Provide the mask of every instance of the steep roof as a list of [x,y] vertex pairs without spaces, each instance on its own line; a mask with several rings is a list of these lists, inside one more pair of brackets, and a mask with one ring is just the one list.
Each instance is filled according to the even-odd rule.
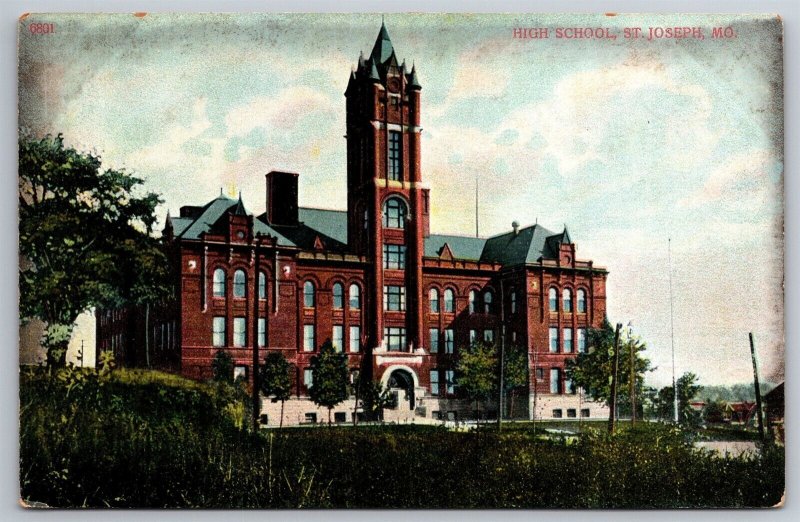
[[372,59],[379,64],[385,64],[394,54],[394,49],[384,23],[382,23],[380,30],[371,54]]
[[[299,224],[295,226],[272,226],[276,231],[285,237],[298,247],[307,250],[315,250],[320,242],[325,250],[345,253],[347,249],[347,212],[341,211],[299,207],[298,212]],[[261,215],[258,219],[266,221],[265,215]]]
[[537,224],[520,229],[516,233],[512,231],[488,238],[481,257],[481,261],[499,263],[505,265],[511,265],[537,262],[543,257],[550,257],[546,251],[546,243],[547,237],[552,235],[552,232]]
[[480,238],[465,236],[433,234],[424,239],[424,255],[427,257],[438,257],[446,244],[455,258],[474,260],[479,260],[483,251],[486,239]]

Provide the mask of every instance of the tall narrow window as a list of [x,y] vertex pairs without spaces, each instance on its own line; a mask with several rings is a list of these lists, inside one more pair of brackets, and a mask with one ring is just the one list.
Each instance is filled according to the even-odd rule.
[[349,326],[349,351],[352,353],[358,353],[360,350],[360,326]]
[[439,313],[440,309],[439,302],[439,291],[435,288],[431,288],[429,291],[429,305],[431,313]]
[[469,313],[474,313],[477,311],[477,307],[476,303],[477,299],[477,292],[473,290],[469,292]]
[[567,393],[571,394],[575,394],[577,393],[577,389],[574,385],[573,381],[569,378],[565,378],[564,383],[564,388],[566,392]]
[[444,335],[445,353],[452,354],[454,350],[454,333],[453,329],[444,329]]
[[384,202],[383,213],[383,226],[389,228],[404,229],[406,220],[406,207],[403,201],[396,197],[391,197]]
[[445,375],[447,394],[451,395],[455,393],[455,379],[453,370],[446,370]]
[[405,270],[406,250],[406,245],[388,244],[383,244],[383,265],[384,269],[397,270]]
[[470,345],[474,345],[477,340],[477,331],[473,329],[469,329],[469,341]]
[[549,349],[550,353],[558,353],[558,327],[549,327]]
[[577,313],[586,313],[586,291],[580,288],[577,292]]
[[226,276],[225,271],[221,268],[217,268],[213,274],[213,297],[225,297],[226,293]]
[[439,349],[439,330],[435,328],[429,329],[430,345],[429,343],[430,349],[430,353],[438,353]]
[[307,368],[308,369],[304,369],[304,385],[305,385],[307,389],[312,387],[313,385],[313,372],[312,370]]
[[360,293],[360,287],[356,284],[351,284],[349,288],[349,308],[352,310],[359,310],[361,306]]
[[233,347],[244,347],[246,344],[246,321],[244,317],[235,317],[233,325]]
[[389,180],[399,181],[401,178],[401,133],[396,131],[389,131],[388,176]]
[[564,328],[563,333],[563,344],[565,353],[571,353],[573,350],[573,328]]
[[224,347],[226,344],[225,317],[219,316],[214,316],[212,324],[212,343],[214,347]]
[[484,313],[489,314],[492,310],[492,306],[493,296],[491,291],[485,291],[483,297],[483,301]]
[[587,353],[587,330],[584,328],[580,328],[577,330],[578,348],[578,353]]
[[454,294],[453,290],[448,288],[444,292],[444,312],[449,313],[455,313],[455,303]]
[[309,308],[313,308],[315,305],[315,289],[314,284],[310,281],[305,281],[303,289],[304,307]]
[[488,344],[493,344],[494,342],[494,330],[490,329],[487,329],[483,331],[483,341]]
[[434,369],[430,371],[431,395],[435,396],[439,395],[439,369]]
[[511,313],[513,314],[517,312],[517,296],[516,291],[514,287],[512,287],[510,291],[510,301]]
[[399,286],[384,286],[384,311],[405,311],[405,287]]
[[344,345],[344,325],[333,325],[332,332],[332,342],[335,352],[342,352]]
[[344,291],[342,283],[334,283],[332,290],[332,299],[333,301],[332,305],[333,309],[342,309],[344,300]]
[[243,270],[239,269],[234,272],[233,289],[233,297],[238,298],[244,298],[246,294],[246,276]]
[[549,311],[553,312],[557,311],[558,303],[558,294],[556,288],[550,288],[548,293],[549,297]]
[[266,275],[260,271],[258,279],[258,293],[259,299],[266,299]]
[[562,292],[563,300],[563,311],[566,313],[572,313],[572,291],[566,287]]
[[560,370],[557,368],[552,368],[550,371],[550,393],[556,394],[561,393],[561,389],[560,385],[561,383]]
[[258,344],[260,348],[266,346],[266,318],[258,318]]
[[315,349],[315,329],[314,325],[306,324],[304,327],[304,331],[303,350],[307,352],[313,352]]

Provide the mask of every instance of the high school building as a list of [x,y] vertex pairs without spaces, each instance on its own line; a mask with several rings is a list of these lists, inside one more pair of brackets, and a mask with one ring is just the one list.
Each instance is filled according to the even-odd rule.
[[[387,419],[464,418],[470,405],[456,399],[455,365],[460,350],[477,340],[527,347],[529,366],[528,401],[521,401],[525,415],[539,418],[597,417],[608,413],[601,405],[585,400],[564,376],[565,361],[587,348],[587,329],[601,326],[606,310],[606,269],[576,258],[576,246],[566,228],[555,232],[538,225],[519,227],[516,222],[508,232],[488,238],[430,234],[430,187],[424,180],[421,165],[422,88],[416,70],[399,63],[384,25],[369,57],[361,56],[346,88],[347,210],[332,210],[301,207],[298,198],[298,173],[275,171],[266,174],[266,210],[248,209],[240,196],[238,200],[221,195],[202,206],[182,206],[179,216],[168,216],[164,234],[174,253],[180,281],[173,319],[152,319],[148,325],[154,360],[172,361],[182,374],[199,380],[212,377],[211,363],[218,350],[226,350],[236,362],[236,375],[251,377],[254,345],[258,344],[261,362],[269,351],[281,351],[296,369],[296,398],[287,403],[285,422],[309,422],[326,417],[306,397],[312,378],[309,362],[328,338],[347,357],[352,370],[365,372],[397,393],[398,403]],[[116,330],[106,311],[98,314],[98,349],[125,347],[124,333]],[[262,406],[270,424],[278,423],[278,406],[265,399]],[[352,420],[353,400],[335,409],[337,421]]]

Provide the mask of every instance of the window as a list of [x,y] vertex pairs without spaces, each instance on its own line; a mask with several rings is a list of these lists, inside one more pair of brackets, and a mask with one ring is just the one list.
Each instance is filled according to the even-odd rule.
[[212,343],[214,347],[224,347],[226,344],[226,333],[225,329],[226,323],[225,317],[219,316],[213,317],[212,328],[213,333],[212,336]]
[[350,326],[349,331],[349,351],[352,353],[358,353],[360,350],[360,326]]
[[314,325],[306,324],[304,327],[304,331],[303,350],[307,352],[313,352],[315,349],[315,329]]
[[548,293],[549,299],[549,311],[553,312],[557,311],[558,301],[558,294],[556,288],[550,288]]
[[544,380],[544,369],[542,368],[536,368],[536,370],[535,377],[537,382],[543,380]]
[[333,309],[343,309],[344,295],[343,285],[340,283],[334,283],[332,290],[332,297],[333,301],[332,305]]
[[487,329],[483,331],[483,339],[485,343],[490,344],[494,343],[494,331],[491,329]]
[[453,329],[444,329],[444,335],[445,353],[452,354],[454,349],[454,333]]
[[406,245],[388,244],[383,244],[383,269],[400,270],[405,270],[406,250]]
[[266,344],[266,318],[258,318],[258,346],[263,348]]
[[213,274],[213,297],[225,297],[226,293],[226,276],[225,271],[221,268],[217,268]]
[[562,292],[563,302],[563,311],[566,313],[572,313],[572,291],[566,287]]
[[405,311],[405,287],[399,286],[384,286],[384,311]]
[[266,275],[261,271],[258,278],[258,295],[259,299],[266,299]]
[[402,351],[405,347],[406,342],[405,335],[405,328],[401,327],[386,327],[384,330],[384,337],[388,351]]
[[351,284],[349,288],[349,308],[352,310],[360,310],[360,287],[356,284]]
[[567,409],[567,417],[570,418],[576,418],[576,409],[572,408],[568,408],[570,409]]
[[244,347],[246,344],[246,321],[244,317],[235,317],[233,321],[233,347]]
[[587,349],[587,330],[584,328],[577,329],[578,353],[586,353]]
[[469,341],[470,345],[474,344],[477,340],[477,331],[473,329],[469,330]]
[[317,421],[317,417],[316,413],[312,412],[308,412],[310,413],[305,413],[304,418],[305,416],[305,422],[308,423],[316,423]]
[[588,418],[590,417],[590,409],[588,408],[584,408],[586,409],[581,409],[581,417]]
[[429,297],[430,313],[439,313],[440,309],[439,304],[439,293],[437,289],[431,288],[429,291]]
[[511,312],[512,314],[517,312],[517,297],[516,290],[512,287],[510,291],[510,302]]
[[455,313],[455,307],[454,294],[453,290],[448,288],[444,292],[444,312],[449,313]]
[[445,370],[445,377],[447,390],[447,394],[455,394],[455,387],[454,370]]
[[488,314],[491,313],[493,296],[491,291],[486,291],[483,297],[483,301],[484,313]]
[[334,422],[338,423],[342,423],[346,422],[346,412],[334,412]]
[[565,378],[564,383],[564,388],[568,394],[575,394],[577,393],[577,389],[574,385],[571,379]]
[[550,371],[550,393],[555,394],[561,393],[560,380],[561,379],[560,374],[560,370],[557,368],[552,368]]
[[246,381],[248,378],[248,367],[244,365],[238,365],[234,366],[233,373],[233,377],[234,381],[242,380]]
[[580,288],[577,292],[577,313],[586,313],[586,291]]
[[472,313],[471,314],[476,312],[476,308],[477,292],[473,290],[469,292],[469,313]]
[[303,381],[306,388],[309,388],[313,386],[313,372],[310,368],[306,368],[305,370],[304,368],[304,381]]
[[430,371],[430,384],[431,394],[435,396],[439,395],[439,371],[436,369]]
[[244,298],[246,293],[246,276],[243,270],[239,269],[234,272],[233,285],[233,297],[238,298]]
[[573,332],[572,328],[564,328],[563,333],[563,349],[565,353],[572,353],[573,349]]
[[406,213],[406,207],[404,202],[398,198],[393,197],[386,200],[383,209],[383,226],[387,228],[405,229]]
[[558,327],[549,327],[549,349],[550,353],[558,353]]
[[313,308],[315,305],[315,289],[314,284],[310,281],[305,281],[303,289],[304,307],[309,308]]
[[401,174],[401,133],[396,131],[389,131],[388,174],[388,178],[395,181],[400,180]]
[[439,349],[439,330],[435,328],[429,329],[430,341],[430,353],[438,353]]
[[344,344],[344,325],[333,325],[332,332],[332,342],[335,352],[342,352]]
[[562,409],[554,409],[553,408],[552,413],[553,418],[562,418]]

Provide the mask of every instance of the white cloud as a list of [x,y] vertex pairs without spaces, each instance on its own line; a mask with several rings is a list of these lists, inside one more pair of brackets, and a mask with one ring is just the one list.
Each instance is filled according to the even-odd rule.
[[333,111],[329,98],[308,87],[302,86],[285,89],[276,96],[260,96],[252,98],[246,103],[238,106],[230,110],[224,118],[228,136],[242,136],[259,127],[275,129],[279,132],[294,128],[300,121],[302,117],[317,111]]

